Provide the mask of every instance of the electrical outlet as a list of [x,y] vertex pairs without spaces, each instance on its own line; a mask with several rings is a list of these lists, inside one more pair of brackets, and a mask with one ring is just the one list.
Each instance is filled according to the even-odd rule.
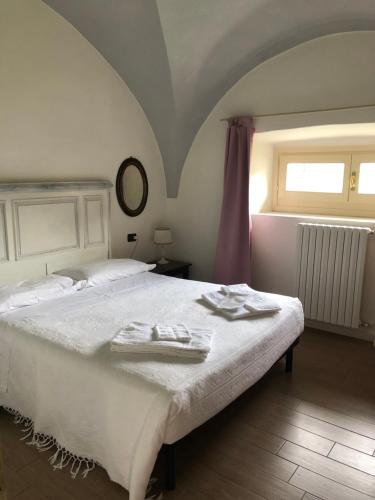
[[127,241],[129,242],[133,242],[137,241],[137,234],[135,233],[128,233],[127,236]]

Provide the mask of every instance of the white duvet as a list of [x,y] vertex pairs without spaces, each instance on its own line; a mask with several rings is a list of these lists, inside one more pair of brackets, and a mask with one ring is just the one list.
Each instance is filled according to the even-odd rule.
[[[303,330],[303,312],[299,300],[281,296],[276,297],[283,310],[272,316],[231,321],[209,310],[200,300],[201,294],[218,289],[217,285],[165,277],[150,273],[142,274],[78,292],[73,295],[16,311],[0,317],[0,404],[10,407],[33,420],[35,431],[53,436],[59,444],[79,456],[90,457],[102,465],[112,479],[129,490],[131,500],[143,500],[147,484],[159,450],[163,443],[173,443],[218,412],[259,379],[285,351]],[[132,321],[155,323],[184,323],[189,326],[215,329],[215,334],[210,354],[204,362],[136,354],[110,352],[110,341],[119,329]]]

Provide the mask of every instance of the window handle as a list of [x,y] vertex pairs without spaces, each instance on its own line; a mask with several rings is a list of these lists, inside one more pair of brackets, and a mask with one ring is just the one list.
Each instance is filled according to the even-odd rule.
[[356,173],[354,170],[351,174],[350,179],[350,189],[351,191],[355,191],[356,189]]

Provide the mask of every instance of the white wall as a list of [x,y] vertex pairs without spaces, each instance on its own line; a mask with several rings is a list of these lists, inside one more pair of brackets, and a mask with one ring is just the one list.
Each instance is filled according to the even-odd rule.
[[1,0],[0,5],[0,181],[13,180],[63,180],[104,178],[114,182],[119,164],[128,156],[134,156],[142,162],[147,172],[150,190],[148,203],[145,211],[140,217],[130,218],[121,212],[113,191],[111,220],[113,255],[124,257],[130,250],[126,242],[126,232],[137,232],[141,238],[135,255],[140,258],[153,258],[154,249],[151,243],[152,229],[162,220],[165,209],[165,181],[161,157],[153,132],[143,111],[126,85],[102,57],[70,24],[39,0]]
[[[297,224],[301,222],[330,223],[363,226],[375,228],[375,221],[352,219],[332,219],[332,218],[269,214],[254,214],[253,219],[253,244],[252,248],[253,270],[253,286],[258,289],[281,294],[295,295],[296,264],[297,248],[296,242],[297,230]],[[375,338],[375,311],[374,307],[375,285],[375,237],[370,235],[365,270],[361,317],[362,321],[369,323],[370,327],[351,334],[365,338]],[[339,329],[340,333],[345,330]]]
[[[177,199],[167,199],[167,217],[175,231],[176,241],[170,253],[179,258],[191,261],[193,265],[193,276],[197,279],[210,280],[212,275],[222,195],[223,170],[226,124],[221,118],[248,114],[252,115],[375,104],[375,32],[343,34],[321,38],[304,44],[268,61],[246,75],[224,96],[211,113],[197,135],[185,163]],[[253,239],[254,243],[254,285],[261,289],[292,293],[293,244],[296,219],[283,223],[276,218],[272,223],[254,219]],[[332,124],[375,122],[375,106],[374,108],[256,119],[257,132]],[[269,211],[272,205],[271,199],[273,140],[260,140],[262,134],[256,134],[251,161],[250,199],[252,212]],[[367,282],[365,297],[365,311],[368,321],[375,322],[375,318],[370,304],[375,292],[375,286]],[[375,249],[372,244],[370,251],[370,260],[375,258]],[[284,136],[291,141],[299,138],[291,133]],[[369,137],[362,137],[363,141],[373,141],[374,133]],[[284,249],[282,254],[278,252],[278,248]]]

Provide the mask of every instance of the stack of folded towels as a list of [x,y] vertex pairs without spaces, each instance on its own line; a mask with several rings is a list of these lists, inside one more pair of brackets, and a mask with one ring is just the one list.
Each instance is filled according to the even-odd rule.
[[197,359],[204,360],[210,351],[213,331],[209,329],[195,328],[187,328],[184,324],[168,325],[159,324],[153,325],[146,323],[136,322],[132,322],[118,332],[111,342],[111,350],[119,352],[132,353],[163,354],[162,355]]
[[280,305],[267,294],[253,290],[247,284],[241,284],[237,285],[222,286],[220,290],[201,295],[204,302],[217,311],[223,314],[230,319],[238,319],[257,316],[267,314],[272,314],[281,310]]

